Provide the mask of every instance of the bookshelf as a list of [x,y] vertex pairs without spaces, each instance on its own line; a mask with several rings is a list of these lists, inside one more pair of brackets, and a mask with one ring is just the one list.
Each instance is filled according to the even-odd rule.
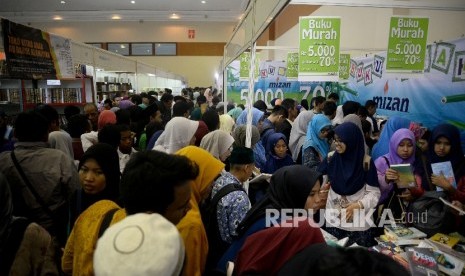
[[45,80],[31,81],[33,80],[14,80],[0,79],[0,104],[11,106],[18,105],[18,112],[34,108],[37,104],[42,103],[50,104],[51,106],[62,107],[71,104],[81,106],[88,102],[94,102],[95,95],[92,77],[85,77],[87,78],[65,79],[61,79],[53,84],[49,83]]
[[132,84],[130,83],[105,82],[96,82],[97,96],[99,102],[107,98],[111,98],[118,93],[119,93],[123,95],[127,93],[128,91],[132,89]]

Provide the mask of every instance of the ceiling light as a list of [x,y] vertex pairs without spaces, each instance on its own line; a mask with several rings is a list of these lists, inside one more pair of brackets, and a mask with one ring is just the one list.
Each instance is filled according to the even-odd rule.
[[202,4],[206,4],[206,1],[201,1]]
[[170,17],[170,19],[179,19],[180,18],[179,15],[178,15],[175,13],[173,13]]
[[111,18],[111,19],[116,20],[122,19],[121,18],[121,16],[117,15],[113,15]]
[[135,4],[135,1],[133,1],[135,0],[131,1],[131,4]]
[[127,47],[123,44],[121,44],[120,47],[121,48],[123,49]]
[[54,15],[53,20],[61,20],[64,19],[60,16],[55,16]]
[[62,0],[60,3],[63,4],[67,3],[66,2]]

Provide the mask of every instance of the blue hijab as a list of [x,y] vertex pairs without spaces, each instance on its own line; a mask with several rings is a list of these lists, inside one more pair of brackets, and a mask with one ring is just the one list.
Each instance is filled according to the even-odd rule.
[[371,155],[374,161],[379,157],[388,153],[389,151],[389,145],[391,138],[395,131],[399,129],[404,128],[408,129],[410,125],[411,121],[407,119],[400,117],[396,117],[394,116],[389,118],[387,122],[383,128],[379,139],[377,143],[373,147]]
[[309,123],[307,130],[306,139],[303,145],[302,150],[304,150],[309,147],[313,147],[323,158],[327,156],[329,149],[329,145],[326,140],[319,137],[319,134],[322,129],[326,127],[331,126],[331,122],[328,117],[322,114],[316,114]]
[[346,151],[341,154],[335,152],[328,162],[327,158],[320,164],[319,171],[327,174],[333,190],[340,195],[350,195],[354,194],[361,189],[367,184],[371,186],[377,187],[379,186],[376,168],[372,158],[370,161],[369,171],[365,171],[363,167],[363,163],[365,152],[364,143],[364,139],[360,130],[355,123],[347,122],[340,125],[335,128],[335,133],[346,146]]
[[[256,126],[258,126],[258,123],[264,114],[264,112],[254,107],[252,109],[252,124]],[[247,123],[247,117],[248,109],[244,109],[237,119],[236,122],[237,127],[239,125],[243,125]]]
[[266,163],[263,172],[273,174],[277,170],[281,168],[287,166],[295,164],[291,157],[288,153],[284,158],[279,157],[275,154],[274,147],[278,142],[279,140],[283,140],[287,146],[288,144],[285,135],[281,133],[275,133],[271,134],[267,141],[266,154]]

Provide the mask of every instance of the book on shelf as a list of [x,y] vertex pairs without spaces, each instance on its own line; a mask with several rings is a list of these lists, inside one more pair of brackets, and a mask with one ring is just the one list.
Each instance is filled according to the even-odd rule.
[[402,240],[400,239],[407,240],[418,239],[427,237],[427,235],[423,232],[413,227],[406,227],[405,225],[399,224],[395,224],[397,225],[385,225],[384,228],[385,235],[389,238],[393,240]]
[[[446,161],[444,162],[432,163],[431,165],[432,171],[434,175],[443,175],[454,188],[457,188],[457,184],[455,178],[452,166],[450,161]],[[437,186],[436,189],[438,191],[443,191],[442,187]]]
[[399,179],[396,184],[398,189],[399,188],[413,188],[417,187],[415,178],[411,164],[394,164],[390,165],[390,168],[397,171],[399,175]]
[[437,233],[428,239],[431,240],[431,241],[442,244],[450,248],[452,248],[459,242],[459,238],[455,237],[452,237],[445,234],[439,233]]
[[431,248],[411,247],[406,247],[406,254],[407,260],[409,264],[410,271],[413,276],[422,275],[429,275],[427,276],[439,275],[439,268],[432,249]]
[[465,215],[465,211],[454,205],[449,201],[441,197],[439,199],[446,205],[451,208],[456,210],[456,212],[457,210],[460,216],[461,216]]

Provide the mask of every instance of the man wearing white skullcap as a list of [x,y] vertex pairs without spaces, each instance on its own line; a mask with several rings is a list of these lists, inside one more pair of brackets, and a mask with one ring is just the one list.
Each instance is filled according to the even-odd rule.
[[150,214],[140,213],[127,217],[123,220],[109,227],[98,241],[94,256],[94,271],[97,276],[114,275],[180,275],[182,271],[185,257],[185,251],[183,241],[176,227],[161,215],[154,213]]

